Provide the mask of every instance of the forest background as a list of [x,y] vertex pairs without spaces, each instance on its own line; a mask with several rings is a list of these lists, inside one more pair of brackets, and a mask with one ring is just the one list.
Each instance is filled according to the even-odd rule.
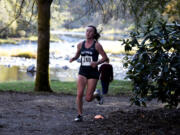
[[[97,26],[99,30],[103,30],[103,32],[116,34],[120,34],[131,31],[139,26],[143,26],[148,20],[155,21],[159,20],[162,17],[171,22],[176,21],[180,22],[180,16],[179,18],[180,10],[180,0],[161,0],[157,1],[153,0],[144,1],[140,0],[130,0],[126,1],[122,0],[109,0],[111,1],[104,0],[100,0],[96,1],[90,0],[54,0],[51,6],[51,21],[50,30],[67,30],[78,29],[78,31],[82,31],[84,27],[90,24]],[[36,1],[23,1],[22,5],[22,1],[14,0],[8,0],[4,1],[0,0],[1,7],[0,12],[0,38],[15,37],[22,37],[37,36],[37,6]]]

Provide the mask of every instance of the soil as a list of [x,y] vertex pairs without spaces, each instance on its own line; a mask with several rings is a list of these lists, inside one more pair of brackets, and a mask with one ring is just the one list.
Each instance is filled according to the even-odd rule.
[[[180,135],[180,109],[164,109],[162,104],[156,101],[155,100],[147,103],[147,108],[134,106],[130,106],[129,97],[130,96],[122,95],[114,97],[110,96],[105,97],[105,101],[103,105],[99,105],[95,100],[89,103],[84,101],[83,122],[74,122],[73,120],[77,114],[76,105],[75,101],[76,97],[71,95],[67,95],[51,93],[29,93],[7,92],[0,92],[0,135]],[[105,118],[96,120],[94,118],[95,115],[101,115]]]

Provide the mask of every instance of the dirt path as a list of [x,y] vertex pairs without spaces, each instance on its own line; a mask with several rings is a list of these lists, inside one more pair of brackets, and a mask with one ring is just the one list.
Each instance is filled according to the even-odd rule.
[[[113,97],[106,97],[104,105],[98,105],[96,101],[90,103],[84,102],[84,121],[80,123],[73,122],[74,117],[77,115],[76,109],[75,98],[74,96],[57,94],[47,94],[43,93],[39,94],[31,93],[2,92],[0,92],[0,135],[70,135],[79,134],[85,135],[90,133],[88,128],[92,126],[95,122],[94,117],[96,114],[100,114],[104,116],[106,120],[109,116],[108,117],[109,113],[121,110],[125,112],[138,109],[142,109],[144,108],[139,108],[135,106],[129,107],[129,97],[125,96]],[[148,103],[148,109],[154,109],[161,108],[162,104],[158,103],[154,101],[155,102]],[[86,132],[88,129],[88,133]]]

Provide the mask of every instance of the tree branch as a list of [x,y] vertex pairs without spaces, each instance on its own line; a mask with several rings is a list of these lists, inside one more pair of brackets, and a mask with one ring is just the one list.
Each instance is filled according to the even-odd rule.
[[12,26],[12,23],[16,21],[20,16],[22,11],[23,5],[25,0],[22,0],[21,3],[19,10],[19,11],[16,16],[14,20],[13,20],[3,28],[0,30],[0,34],[1,33],[7,29],[11,24]]
[[36,0],[34,0],[32,5],[32,9],[31,13],[32,13],[28,22],[28,23],[31,22],[33,14],[34,14],[33,10],[36,2]]

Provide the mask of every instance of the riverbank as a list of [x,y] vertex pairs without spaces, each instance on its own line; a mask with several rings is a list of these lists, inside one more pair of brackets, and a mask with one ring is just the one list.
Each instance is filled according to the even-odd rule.
[[[28,37],[18,37],[4,38],[0,38],[0,45],[5,44],[17,44],[23,41],[30,42],[37,42],[38,38],[37,36],[32,36]],[[55,35],[51,35],[50,40],[50,42],[58,42],[61,40]]]
[[[29,41],[25,40],[19,41],[18,44],[1,44],[0,47],[0,82],[10,81],[15,80],[13,81],[18,80],[33,81],[35,76],[34,75],[36,74],[30,74],[26,72],[28,67],[32,66],[36,68],[37,46],[37,38],[34,40]],[[57,42],[50,42],[50,51],[49,49],[50,62],[49,66],[50,70],[50,76],[52,80],[71,81],[73,81],[77,79],[77,75],[80,63],[80,58],[79,60],[72,63],[69,63],[69,59],[73,57],[76,54],[77,44],[85,39],[76,37],[79,33],[75,32],[66,33],[62,31],[61,33],[58,31],[54,31],[58,33],[51,34],[56,36],[61,41]],[[117,80],[123,80],[126,75],[126,71],[128,70],[123,67],[123,65],[124,57],[126,52],[124,50],[124,46],[121,46],[122,42],[117,40],[99,40],[108,56],[110,59],[110,63],[112,64],[114,73],[114,79]],[[75,36],[69,36],[66,34],[71,34]]]
[[[26,38],[22,37],[23,38],[14,38],[0,39],[0,46],[5,46],[3,45],[10,46],[17,46],[23,44],[25,45],[24,48],[19,49],[7,50],[0,50],[0,56],[20,57],[29,58],[36,58],[37,56],[36,51],[34,52],[31,51],[33,50],[29,50],[25,49],[25,46],[29,46],[31,44],[36,44],[37,46],[37,37],[30,37]],[[120,41],[116,40],[101,40],[100,42],[103,46],[104,49],[106,53],[115,54],[115,55],[120,54],[126,54],[131,55],[135,54],[135,50],[130,51],[126,52],[124,49],[124,46],[120,45],[122,44]],[[64,33],[64,35],[57,35],[51,36],[50,43],[50,44],[54,43],[61,44],[69,40],[70,40],[68,36],[70,36],[73,40],[77,38],[78,38],[77,32],[75,36],[71,35],[72,33],[69,35]],[[113,45],[112,43],[113,41],[116,42],[116,45]],[[74,46],[78,43],[76,42],[77,43],[71,46]],[[80,42],[83,39],[79,39]]]
[[[129,37],[127,33],[128,32],[122,33],[122,31],[114,30],[110,30],[103,33],[102,32],[101,38],[99,41],[102,45],[106,53],[115,54],[126,54],[131,55],[135,54],[135,50],[131,51],[125,52],[124,47],[122,44],[121,40],[123,39],[127,39]],[[50,42],[50,47],[52,43],[56,42],[57,44],[72,43],[71,47],[72,46],[76,46],[78,42],[86,38],[84,36],[84,31],[86,30],[79,29],[77,30],[59,30],[51,31]],[[1,39],[0,37],[0,46],[7,45],[19,45],[23,44],[28,46],[31,44],[35,44],[37,45],[38,36],[31,36],[29,37],[16,37]],[[20,49],[11,51],[8,50],[8,51],[0,49],[0,56],[12,56],[30,58],[35,58],[37,54],[36,53],[26,49],[24,50],[22,50],[23,48]]]

